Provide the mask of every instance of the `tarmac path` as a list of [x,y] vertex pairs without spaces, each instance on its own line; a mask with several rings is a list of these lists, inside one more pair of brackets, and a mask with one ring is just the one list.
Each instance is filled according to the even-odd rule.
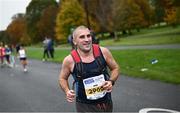
[[[16,63],[16,67],[12,68],[4,67],[0,69],[0,112],[75,112],[75,103],[68,103],[65,99],[65,95],[60,89],[58,85],[58,80],[59,72],[62,64],[48,62],[44,62],[36,60],[29,59],[28,72],[26,73],[23,72],[18,60]],[[164,83],[157,81],[146,80],[137,78],[133,78],[121,75],[114,87],[112,95],[114,103],[114,112],[137,112],[143,108],[161,108],[175,110],[180,111],[180,85],[175,85]],[[70,78],[70,82],[72,82],[72,78]]]

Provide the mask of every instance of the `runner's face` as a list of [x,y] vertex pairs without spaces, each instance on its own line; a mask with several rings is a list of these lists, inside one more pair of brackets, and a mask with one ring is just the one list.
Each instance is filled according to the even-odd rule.
[[79,33],[76,38],[75,41],[76,44],[78,49],[79,49],[84,52],[89,52],[91,50],[92,42],[92,38],[89,30],[88,29],[85,29],[77,31],[79,32]]

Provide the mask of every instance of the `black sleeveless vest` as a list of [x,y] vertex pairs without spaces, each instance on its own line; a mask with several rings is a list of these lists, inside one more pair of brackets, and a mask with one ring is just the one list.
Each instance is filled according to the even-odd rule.
[[97,76],[101,74],[105,74],[104,75],[105,80],[109,80],[109,75],[107,71],[107,65],[105,60],[103,56],[101,51],[100,51],[102,58],[100,59],[103,66],[103,68],[99,66],[97,62],[98,62],[96,58],[95,59],[95,60],[89,63],[84,63],[82,62],[83,71],[81,76],[80,77],[78,76],[77,65],[75,65],[73,70],[72,75],[75,81],[75,87],[76,93],[77,97],[76,95],[76,100],[77,102],[93,104],[94,103],[105,103],[112,102],[111,95],[111,93],[105,93],[107,94],[103,97],[96,100],[88,100],[86,97],[85,90],[83,82],[83,79],[90,78],[88,77],[93,77]]

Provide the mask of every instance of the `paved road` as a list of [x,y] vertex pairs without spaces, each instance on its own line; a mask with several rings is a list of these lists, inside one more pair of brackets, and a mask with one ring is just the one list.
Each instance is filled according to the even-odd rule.
[[[18,62],[16,68],[0,68],[0,112],[71,112],[75,111],[74,103],[70,103],[66,102],[64,93],[59,89],[58,82],[58,76],[61,65],[56,63],[47,62],[43,62],[36,60],[29,60],[29,71],[26,73],[23,72],[21,67]],[[156,81],[145,80],[136,78],[133,78],[125,76],[121,76],[119,80],[117,81],[112,94],[114,102],[114,111],[119,112],[137,112],[143,108],[163,108],[180,111],[180,85],[175,85],[163,83]],[[69,80],[72,81],[72,78]]]

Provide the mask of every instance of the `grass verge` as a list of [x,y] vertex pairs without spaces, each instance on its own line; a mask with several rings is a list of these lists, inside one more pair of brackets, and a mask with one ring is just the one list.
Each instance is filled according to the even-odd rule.
[[105,46],[109,46],[126,45],[151,45],[168,44],[176,44],[180,43],[180,26],[176,28],[168,27],[160,28],[146,29],[142,29],[141,32],[137,33],[132,34],[134,35],[126,36],[121,36],[117,37],[119,38],[118,40],[110,39],[100,41],[100,45]]
[[[159,80],[165,82],[176,84],[180,84],[180,59],[179,61],[180,55],[180,50],[172,50],[168,49],[166,50],[162,49],[164,50],[113,50],[112,53],[114,57],[120,66],[121,68],[121,72],[126,75],[130,76],[143,78],[155,80]],[[158,61],[157,63],[153,64],[151,62],[153,59],[157,59]],[[140,71],[144,68],[148,70],[145,71]]]
[[[151,50],[147,49],[149,50],[111,50],[112,53],[116,61],[117,61],[121,68],[121,73],[129,76],[138,77],[148,79],[157,80],[169,83],[178,84],[180,84],[180,59],[179,61],[180,55],[180,50],[178,49],[174,50],[170,49],[164,50]],[[27,48],[27,54],[29,58],[31,58],[42,59],[43,51],[42,49],[38,48]],[[65,56],[69,54],[70,50],[57,49],[55,52],[55,57],[52,61],[51,59],[50,61],[62,63],[63,60]],[[155,64],[151,64],[151,60],[153,59],[157,59],[159,61]],[[146,71],[142,71],[140,70],[144,68],[148,68],[147,69]]]

